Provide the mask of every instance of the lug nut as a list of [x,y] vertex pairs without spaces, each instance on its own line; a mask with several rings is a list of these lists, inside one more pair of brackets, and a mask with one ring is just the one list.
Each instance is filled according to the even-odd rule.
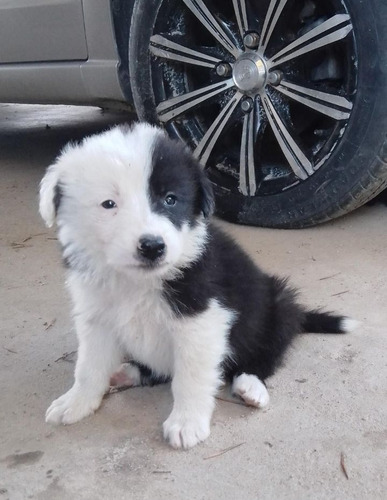
[[228,76],[231,72],[231,66],[227,63],[219,63],[216,68],[216,72],[218,76],[224,77]]
[[248,113],[252,110],[253,106],[253,102],[251,98],[247,98],[243,100],[241,104],[241,109],[242,107],[243,112]]
[[270,72],[268,78],[269,83],[274,86],[278,86],[283,78],[283,74],[282,71],[278,70],[273,70],[275,71]]
[[253,32],[249,33],[244,36],[244,44],[247,48],[254,49],[258,47],[259,41],[259,36],[257,33]]

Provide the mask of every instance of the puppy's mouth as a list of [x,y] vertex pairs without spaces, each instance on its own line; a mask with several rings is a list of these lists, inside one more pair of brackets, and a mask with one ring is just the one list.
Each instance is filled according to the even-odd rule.
[[155,260],[151,260],[143,259],[136,258],[137,263],[129,265],[130,268],[135,269],[143,270],[147,272],[155,271],[167,267],[168,265],[164,258],[160,258]]
[[153,270],[155,270],[163,268],[167,266],[167,263],[165,262],[159,262],[161,263],[154,262],[150,262],[148,263],[139,263],[138,268],[150,271]]

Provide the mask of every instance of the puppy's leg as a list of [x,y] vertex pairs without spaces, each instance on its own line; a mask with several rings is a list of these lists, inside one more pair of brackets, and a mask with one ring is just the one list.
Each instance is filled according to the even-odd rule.
[[53,402],[46,412],[46,422],[57,424],[72,424],[93,413],[100,405],[103,397],[109,386],[110,376],[119,365],[121,358],[121,351],[118,343],[114,336],[99,327],[77,319],[77,330],[79,342],[78,355],[75,371],[75,382],[71,389]]
[[210,422],[214,407],[214,397],[221,381],[221,375],[220,364],[227,353],[227,336],[233,316],[232,312],[224,308],[213,299],[206,311],[181,321],[182,327],[180,331],[175,332],[174,347],[174,373],[172,383],[172,389],[174,400],[173,410],[163,426],[165,439],[175,448],[189,448],[206,439],[210,433]]
[[232,387],[232,392],[240,397],[244,400],[247,405],[251,406],[260,407],[262,408],[268,405],[269,401],[269,395],[265,385],[256,375],[243,373],[242,374],[234,377]]

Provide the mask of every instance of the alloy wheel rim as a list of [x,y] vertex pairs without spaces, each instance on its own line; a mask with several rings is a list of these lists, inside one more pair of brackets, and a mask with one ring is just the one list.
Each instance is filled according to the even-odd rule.
[[[356,52],[351,19],[340,2],[332,0],[327,12],[320,11],[308,18],[302,30],[291,32],[290,41],[281,40],[281,26],[290,11],[298,13],[308,7],[311,12],[317,6],[313,0],[267,0],[265,15],[254,16],[254,1],[232,0],[232,9],[228,14],[229,24],[214,2],[199,0],[179,0],[174,3],[181,9],[176,23],[184,24],[183,34],[176,30],[171,34],[170,21],[161,20],[162,6],[150,41],[154,87],[163,89],[156,94],[156,111],[158,120],[192,146],[195,157],[215,176],[222,175],[229,189],[238,191],[246,196],[253,196],[278,193],[296,186],[312,177],[328,159],[340,141],[351,116],[356,88]],[[316,83],[302,78],[299,69],[313,58],[320,57],[322,62],[316,62],[316,74],[330,52],[342,55],[341,66],[348,66],[344,77]],[[295,107],[316,122],[313,139],[306,134],[301,139],[290,112]],[[195,43],[187,44],[190,25],[196,22],[196,33],[201,29],[214,42],[211,47]],[[227,133],[232,135],[233,159],[219,160],[219,151],[224,150]],[[276,162],[264,160],[267,135],[276,148]],[[217,107],[210,118],[206,116],[206,109],[215,103]],[[190,69],[206,76],[189,78]],[[188,137],[181,131],[184,127],[190,131]],[[171,70],[175,80],[166,76]]]

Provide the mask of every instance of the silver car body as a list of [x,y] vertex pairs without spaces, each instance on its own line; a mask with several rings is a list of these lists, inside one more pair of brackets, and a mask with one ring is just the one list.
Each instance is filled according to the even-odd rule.
[[0,102],[95,105],[113,104],[124,105],[127,101],[119,81],[118,68],[119,60],[114,32],[111,4],[110,0],[0,0]]

